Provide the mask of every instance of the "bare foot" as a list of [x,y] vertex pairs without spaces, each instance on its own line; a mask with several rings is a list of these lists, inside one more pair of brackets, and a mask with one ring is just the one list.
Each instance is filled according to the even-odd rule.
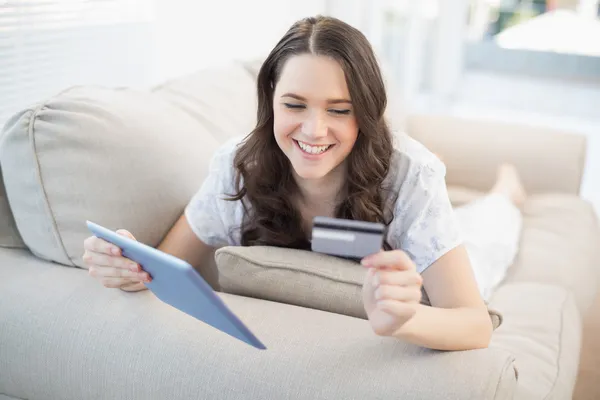
[[526,200],[527,196],[526,192],[523,186],[517,170],[515,166],[511,164],[502,164],[498,167],[497,174],[497,179],[495,184],[490,193],[499,193],[505,195],[517,205],[521,205]]

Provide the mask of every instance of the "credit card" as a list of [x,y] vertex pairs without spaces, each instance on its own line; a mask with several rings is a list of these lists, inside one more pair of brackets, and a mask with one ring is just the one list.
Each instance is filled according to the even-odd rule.
[[341,257],[359,260],[369,255],[379,252],[383,247],[384,236],[386,228],[384,224],[378,223],[323,217],[320,216],[313,219],[311,246],[312,251]]

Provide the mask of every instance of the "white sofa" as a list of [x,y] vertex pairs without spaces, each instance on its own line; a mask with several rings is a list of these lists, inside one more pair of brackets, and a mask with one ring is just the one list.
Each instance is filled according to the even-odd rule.
[[86,218],[114,229],[127,227],[141,241],[156,247],[204,179],[210,154],[228,137],[249,132],[254,121],[256,64],[240,62],[182,77],[147,91],[93,87],[74,87],[17,113],[5,126],[0,141],[0,165],[4,182],[0,191],[0,399],[313,399],[568,399],[572,395],[581,349],[581,319],[596,295],[599,233],[597,219],[590,205],[578,197],[585,156],[585,140],[580,136],[528,127],[427,115],[409,116],[406,131],[445,158],[452,201],[456,204],[475,198],[492,184],[497,163],[511,160],[518,166],[531,197],[523,208],[524,222],[520,253],[507,278],[489,304],[504,317],[488,349],[462,352],[437,352],[374,334],[360,311],[360,285],[363,271],[350,263],[305,252],[271,248],[223,248],[217,253],[215,266],[201,272],[226,302],[268,346],[267,351],[257,351],[162,303],[150,291],[131,293],[105,288],[87,274],[81,260]]

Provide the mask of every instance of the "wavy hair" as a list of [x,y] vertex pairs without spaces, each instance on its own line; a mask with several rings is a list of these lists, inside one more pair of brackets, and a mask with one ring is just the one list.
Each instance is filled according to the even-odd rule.
[[346,160],[347,164],[346,196],[336,207],[335,216],[339,218],[378,222],[388,225],[391,221],[385,210],[386,198],[382,184],[389,170],[393,150],[392,135],[384,119],[387,100],[384,84],[378,64],[370,44],[361,32],[336,18],[319,16],[302,19],[293,25],[272,50],[260,68],[257,79],[258,106],[256,127],[239,145],[234,158],[237,192],[227,200],[243,202],[246,211],[241,228],[242,246],[263,245],[304,249],[309,249],[310,245],[303,227],[301,214],[292,201],[293,196],[298,196],[299,190],[293,177],[291,163],[278,146],[274,137],[273,99],[275,88],[285,63],[292,56],[308,53],[330,57],[338,62],[344,72],[359,129],[357,140]]

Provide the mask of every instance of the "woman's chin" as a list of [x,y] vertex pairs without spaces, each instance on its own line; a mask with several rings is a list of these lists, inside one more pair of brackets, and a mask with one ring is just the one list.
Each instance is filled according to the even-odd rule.
[[329,171],[327,171],[321,168],[294,168],[297,177],[304,180],[311,180],[320,179],[326,176]]

